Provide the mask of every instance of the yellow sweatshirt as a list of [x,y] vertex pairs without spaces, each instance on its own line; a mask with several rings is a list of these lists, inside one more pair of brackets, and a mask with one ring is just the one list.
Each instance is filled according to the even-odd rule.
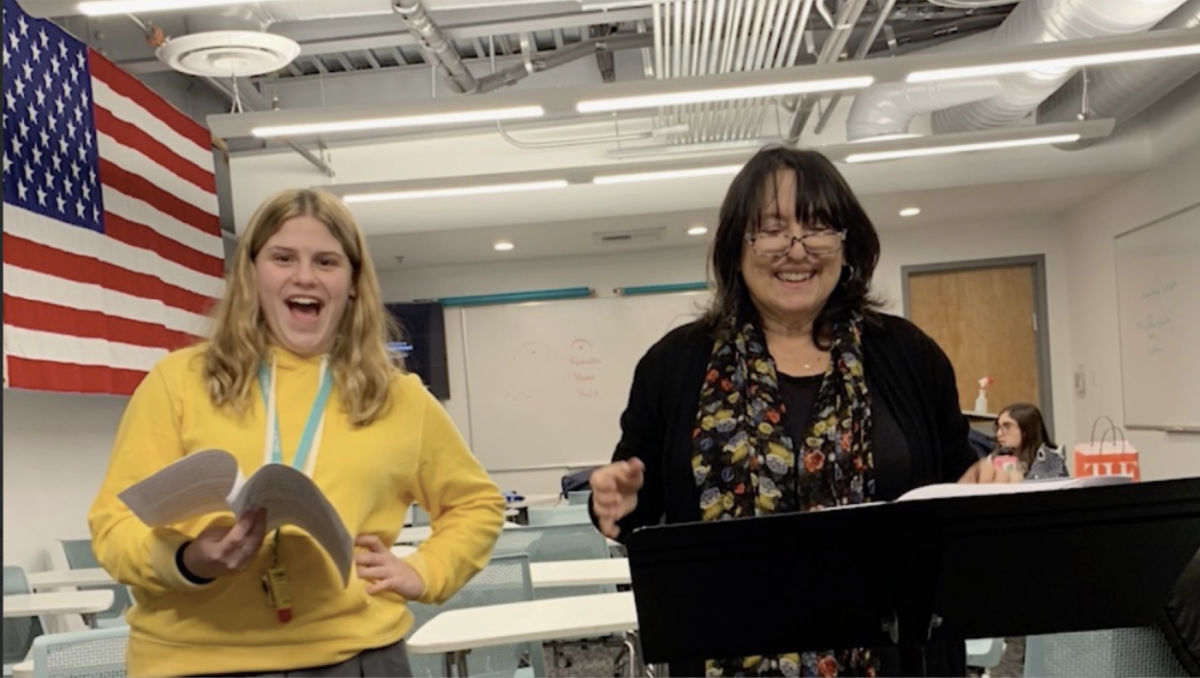
[[[268,539],[251,568],[200,586],[184,578],[176,564],[177,549],[213,523],[233,524],[233,514],[203,516],[170,529],[150,530],[116,497],[120,491],[189,453],[216,448],[232,453],[247,478],[263,464],[266,415],[256,384],[251,409],[243,416],[213,407],[201,375],[202,346],[172,352],[155,366],[134,393],[119,427],[108,472],[88,517],[97,559],[115,579],[130,586],[136,603],[126,615],[131,628],[127,657],[129,676],[166,676],[290,670],[342,662],[363,650],[388,645],[404,637],[413,619],[398,593],[367,594],[367,583],[354,573],[345,589],[329,556],[304,531],[284,527],[280,541],[280,561],[287,574],[294,615],[290,623],[279,622],[260,585],[271,559]],[[344,414],[336,385],[331,395],[312,477],[338,513],[352,536],[375,534],[387,545],[394,543],[408,507],[415,501],[430,512],[434,533],[407,561],[426,582],[421,603],[439,603],[449,598],[486,564],[502,526],[505,500],[468,448],[445,411],[413,374],[393,381],[390,410],[370,425],[355,429]],[[284,463],[290,463],[318,388],[320,358],[302,358],[277,348],[277,396]]]

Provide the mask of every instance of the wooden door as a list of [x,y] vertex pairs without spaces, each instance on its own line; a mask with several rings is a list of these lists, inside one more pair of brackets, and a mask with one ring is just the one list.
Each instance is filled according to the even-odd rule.
[[1033,264],[914,273],[908,279],[908,304],[910,319],[934,339],[947,354],[955,369],[961,406],[964,411],[973,411],[978,391],[978,380],[990,375],[995,382],[987,390],[988,410],[994,414],[1012,403],[1027,402],[1041,407],[1037,332],[1035,310],[1035,273]]

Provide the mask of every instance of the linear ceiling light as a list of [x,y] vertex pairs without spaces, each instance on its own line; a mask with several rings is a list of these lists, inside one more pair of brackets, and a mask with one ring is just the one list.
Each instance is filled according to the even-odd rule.
[[671,179],[700,177],[730,174],[734,174],[742,169],[743,164],[650,172],[608,175],[601,175],[593,178],[592,183],[600,185],[628,183]]
[[251,134],[256,137],[290,136],[326,133],[377,130],[384,129],[523,119],[542,117],[546,111],[540,106],[533,105],[505,108],[417,115],[320,122],[288,125],[256,127],[251,130]]
[[991,150],[1038,145],[1075,142],[1081,139],[1082,135],[1078,133],[1070,134],[1048,135],[1027,138],[962,144],[936,147],[915,148],[886,151],[853,153],[846,156],[844,162],[852,164],[915,157],[931,156],[976,151]]
[[78,3],[78,11],[82,14],[90,16],[99,16],[123,14],[134,14],[164,11],[238,4],[243,3],[235,0],[95,0]]
[[575,106],[579,113],[594,113],[724,101],[793,95],[806,93],[866,88],[875,82],[872,76],[805,80],[774,84],[706,89],[664,94],[657,94],[581,101]]
[[1062,70],[1081,67],[1196,55],[1200,55],[1200,32],[1198,32],[1196,44],[1144,49],[1111,51],[1052,59],[1020,61],[988,65],[945,68],[916,71],[907,76],[906,81],[912,83],[933,82],[968,78],[998,76],[1015,73],[1042,70]]
[[343,198],[346,203],[359,203],[383,201],[473,195],[504,193],[562,188],[569,185],[568,180],[554,180],[533,182],[455,187],[386,192],[347,194]]

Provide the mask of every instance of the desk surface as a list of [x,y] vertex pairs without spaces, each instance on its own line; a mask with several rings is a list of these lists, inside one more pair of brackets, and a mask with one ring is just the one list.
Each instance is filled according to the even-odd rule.
[[628,558],[608,558],[606,559],[589,559],[551,562],[536,562],[530,564],[531,585],[535,588],[544,588],[603,585],[619,585],[632,583]]
[[433,654],[530,641],[547,641],[566,638],[600,636],[637,629],[638,621],[632,592],[614,593],[531,601],[444,611],[416,630],[407,641],[407,650],[417,654]]
[[114,593],[110,590],[93,590],[91,591],[56,592],[9,595],[3,596],[3,617],[7,618],[46,615],[71,614],[93,614],[108,609],[114,603]]
[[27,577],[30,588],[34,590],[59,588],[64,587],[80,587],[110,585],[115,583],[109,573],[102,568],[81,568],[66,570],[55,570],[31,573]]

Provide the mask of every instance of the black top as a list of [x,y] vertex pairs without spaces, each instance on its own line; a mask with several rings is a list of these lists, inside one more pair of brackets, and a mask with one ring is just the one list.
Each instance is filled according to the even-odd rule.
[[[979,459],[968,442],[968,424],[961,411],[953,366],[937,344],[907,319],[883,314],[863,324],[864,369],[875,415],[872,436],[877,474],[877,500],[890,500],[917,486],[956,481]],[[691,437],[699,404],[699,394],[715,340],[710,328],[699,321],[674,329],[648,350],[636,367],[627,407],[621,418],[622,436],[613,455],[613,462],[636,457],[645,464],[644,481],[635,510],[619,522],[621,541],[637,528],[651,524],[700,521],[699,499],[691,470],[692,446]],[[965,675],[965,648],[960,642],[927,655],[931,675]],[[894,653],[884,651],[881,673],[885,675],[899,671]],[[791,412],[811,411],[810,407],[788,405]]]
[[[908,446],[898,422],[882,399],[871,398],[872,431],[870,435],[876,491],[875,496],[876,501],[890,501],[897,498],[911,487],[911,467]],[[786,407],[789,432],[794,440],[803,440],[812,418],[812,409],[825,375],[817,375],[800,377],[779,373],[780,390]]]

